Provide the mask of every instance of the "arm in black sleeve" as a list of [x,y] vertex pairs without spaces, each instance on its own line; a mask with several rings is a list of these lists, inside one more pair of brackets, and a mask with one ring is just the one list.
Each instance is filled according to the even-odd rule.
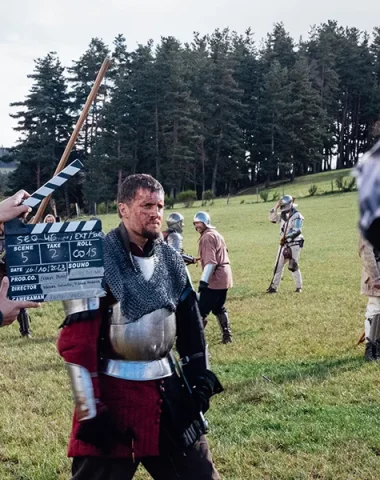
[[177,341],[176,346],[182,362],[186,366],[191,363],[193,370],[203,370],[207,368],[206,348],[202,318],[200,314],[196,294],[189,281],[181,297],[180,302],[177,308],[176,316],[177,322]]
[[177,347],[181,360],[183,371],[193,391],[193,395],[199,405],[201,411],[206,412],[209,407],[209,399],[214,395],[223,391],[223,387],[214,373],[207,369],[208,365],[206,346],[202,319],[199,311],[198,302],[194,291],[189,283],[182,296],[177,311]]

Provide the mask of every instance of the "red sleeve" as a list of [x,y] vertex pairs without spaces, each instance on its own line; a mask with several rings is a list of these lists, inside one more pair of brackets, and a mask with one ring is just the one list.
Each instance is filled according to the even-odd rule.
[[68,325],[63,328],[58,338],[57,347],[59,353],[67,363],[71,363],[82,366],[88,370],[92,374],[93,384],[95,396],[98,399],[100,394],[98,377],[96,375],[98,371],[98,339],[100,334],[101,318],[101,313],[99,309],[97,316],[93,319]]

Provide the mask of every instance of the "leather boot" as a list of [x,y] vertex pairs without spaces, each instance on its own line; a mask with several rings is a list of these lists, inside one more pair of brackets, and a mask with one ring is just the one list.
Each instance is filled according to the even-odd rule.
[[273,288],[275,287],[270,286],[266,291],[266,293],[271,293],[269,294],[277,293],[277,289]]
[[365,345],[365,357],[364,355],[365,360],[369,362],[371,361],[375,361],[379,359],[378,351],[378,347],[377,345],[372,343],[373,342],[367,342]]
[[374,356],[376,361],[380,361],[380,344],[378,340],[374,346]]
[[222,342],[223,344],[232,343],[232,338],[231,327],[229,322],[227,313],[221,313],[216,316],[220,326],[222,334]]

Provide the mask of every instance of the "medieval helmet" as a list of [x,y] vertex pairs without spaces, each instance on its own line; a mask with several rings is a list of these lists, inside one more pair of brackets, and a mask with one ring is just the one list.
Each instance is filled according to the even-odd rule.
[[183,229],[183,224],[184,218],[182,214],[176,212],[172,212],[167,218],[167,224],[169,228],[179,233],[182,233]]
[[293,203],[294,201],[293,197],[290,195],[285,195],[281,198],[280,203],[280,211],[283,212],[287,212],[291,210],[293,208],[291,207],[295,207],[298,205]]
[[201,222],[204,223],[207,228],[215,228],[211,223],[210,215],[206,212],[202,211],[200,211],[196,213],[193,220],[193,223],[197,222]]

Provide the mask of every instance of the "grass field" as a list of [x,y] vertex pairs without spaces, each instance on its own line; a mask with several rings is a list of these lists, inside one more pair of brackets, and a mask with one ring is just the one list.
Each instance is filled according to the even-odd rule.
[[[299,208],[306,218],[304,232],[306,240],[300,263],[304,281],[304,293],[296,295],[290,273],[286,270],[279,294],[270,296],[264,293],[271,279],[278,239],[278,227],[269,223],[267,217],[270,204],[240,204],[241,197],[232,198],[228,206],[223,199],[208,208],[214,223],[227,240],[232,263],[235,287],[229,292],[228,305],[235,343],[225,346],[220,344],[220,333],[214,318],[210,318],[206,331],[211,357],[211,365],[225,386],[225,392],[214,399],[208,416],[211,426],[209,439],[217,467],[223,479],[229,480],[378,479],[380,466],[380,442],[379,365],[364,363],[362,347],[355,347],[362,330],[366,298],[359,296],[360,264],[357,253],[357,193],[299,199]],[[61,480],[69,478],[69,462],[65,457],[72,412],[71,392],[62,361],[56,353],[55,342],[62,315],[62,307],[57,303],[44,305],[39,312],[32,312],[34,339],[27,341],[19,338],[16,324],[0,331],[0,480]],[[181,209],[185,217],[185,248],[190,255],[197,252],[197,236],[192,227],[192,218],[197,208]],[[118,223],[116,215],[103,218],[105,232]],[[200,269],[193,266],[189,268],[196,283],[199,279]],[[148,479],[141,471],[136,478]]]

